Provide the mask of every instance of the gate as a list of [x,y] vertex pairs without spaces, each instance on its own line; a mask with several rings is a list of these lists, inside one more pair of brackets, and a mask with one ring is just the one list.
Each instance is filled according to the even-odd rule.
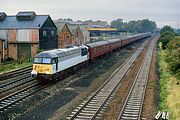
[[18,60],[22,60],[23,61],[27,59],[31,58],[31,44],[18,44]]

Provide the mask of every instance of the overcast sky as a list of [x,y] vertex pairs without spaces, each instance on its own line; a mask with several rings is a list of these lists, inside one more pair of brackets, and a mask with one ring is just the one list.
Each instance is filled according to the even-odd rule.
[[51,19],[66,18],[71,18],[74,20],[90,20],[88,19],[97,20],[104,20],[109,22],[115,19],[121,18],[125,21],[144,19],[149,19],[156,22],[158,26],[158,27],[162,27],[164,25],[170,25],[175,28],[180,27],[180,0],[0,0],[0,11],[6,12],[6,14],[11,15],[17,14],[18,11],[35,11],[37,15],[38,14],[49,14],[53,18]]

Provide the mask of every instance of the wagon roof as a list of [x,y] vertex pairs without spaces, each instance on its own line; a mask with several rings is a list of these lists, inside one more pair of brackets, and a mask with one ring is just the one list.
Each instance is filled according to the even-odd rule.
[[88,43],[87,46],[92,47],[90,48],[95,47],[106,45],[109,44],[109,41],[100,41],[98,42]]
[[111,43],[121,41],[121,39],[117,39],[119,38],[115,39],[109,39],[108,41]]

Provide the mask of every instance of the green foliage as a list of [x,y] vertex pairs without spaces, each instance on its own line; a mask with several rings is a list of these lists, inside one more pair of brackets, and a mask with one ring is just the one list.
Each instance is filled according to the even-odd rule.
[[[164,50],[160,49],[158,51],[158,58],[160,66],[160,97],[159,106],[161,111],[169,111],[170,113],[170,118],[173,120],[178,120],[176,119],[180,118],[178,109],[177,108],[179,105],[178,100],[179,92],[180,92],[178,87],[180,86],[176,84],[179,79],[174,76],[169,68],[169,61],[166,60],[166,57],[170,54],[166,51],[168,51],[168,49]],[[169,43],[168,46],[169,48]]]
[[116,28],[121,31],[124,31],[126,26],[125,25],[127,24],[123,22],[122,19],[116,19],[118,20],[113,20],[110,25],[110,27],[115,28]]
[[161,110],[167,110],[166,102],[167,98],[167,87],[168,79],[170,75],[166,68],[166,64],[164,58],[163,50],[159,50],[158,53],[158,57],[159,55],[158,59],[160,66],[160,103],[159,105]]
[[172,40],[168,43],[168,46],[166,52],[167,50],[166,61],[169,65],[169,68],[173,74],[175,74],[180,80],[180,38],[177,37],[176,39]]
[[116,28],[121,31],[125,31],[135,33],[150,32],[154,32],[156,29],[156,23],[147,19],[135,21],[130,21],[127,23],[122,21],[122,19],[116,19],[118,20],[113,20],[110,25],[111,26],[109,27]]
[[168,64],[168,66],[169,70],[173,73],[172,74],[176,75],[177,78],[180,79],[180,37],[175,37],[175,34],[174,33],[169,31],[164,31],[166,32],[161,33],[161,35],[159,39],[159,42],[163,43],[162,44],[162,48],[165,49],[166,49],[166,54],[165,59]]
[[167,45],[169,42],[169,41],[174,39],[175,38],[175,34],[171,32],[167,31],[162,33],[161,34],[161,35],[159,39],[159,42],[162,42],[162,48],[165,49],[166,49]]
[[39,53],[43,52],[44,50],[43,49],[39,49],[38,52]]
[[22,62],[19,61],[17,62],[13,60],[8,61],[4,62],[3,61],[3,65],[0,66],[0,73],[3,72],[5,72],[15,69],[27,66],[32,65],[33,62],[32,59],[27,59],[29,60],[25,60],[24,62],[20,61]]
[[167,25],[163,27],[160,32],[161,34],[168,31],[173,33],[174,31],[174,29],[170,26]]

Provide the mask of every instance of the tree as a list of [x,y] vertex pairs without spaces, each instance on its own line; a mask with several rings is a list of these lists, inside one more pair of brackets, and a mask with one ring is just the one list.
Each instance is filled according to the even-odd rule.
[[168,45],[167,50],[166,60],[169,64],[169,67],[172,72],[172,73],[176,74],[179,79],[180,77],[180,37],[178,38],[177,36],[176,39],[171,40],[168,44],[167,47]]
[[170,32],[174,32],[174,29],[170,26],[167,25],[163,27],[160,32],[161,33],[168,31]]
[[113,20],[110,25],[111,28],[116,28],[120,31],[124,31],[126,27],[125,24],[125,22],[124,24],[122,19],[116,19],[118,20]]
[[138,26],[137,21],[129,21],[127,25],[127,27],[126,27],[128,32],[137,33],[138,32],[137,28]]
[[174,39],[175,38],[175,34],[171,32],[167,31],[162,33],[161,34],[161,35],[159,39],[159,42],[162,42],[162,48],[165,49],[166,49],[167,45],[169,42],[169,41]]
[[122,19],[116,19],[118,20],[113,20],[111,23],[110,27],[116,28],[121,31],[122,29],[122,31],[126,31],[136,33],[148,32],[152,32],[156,30],[156,23],[147,19],[135,21],[130,21],[127,23],[122,21]]

